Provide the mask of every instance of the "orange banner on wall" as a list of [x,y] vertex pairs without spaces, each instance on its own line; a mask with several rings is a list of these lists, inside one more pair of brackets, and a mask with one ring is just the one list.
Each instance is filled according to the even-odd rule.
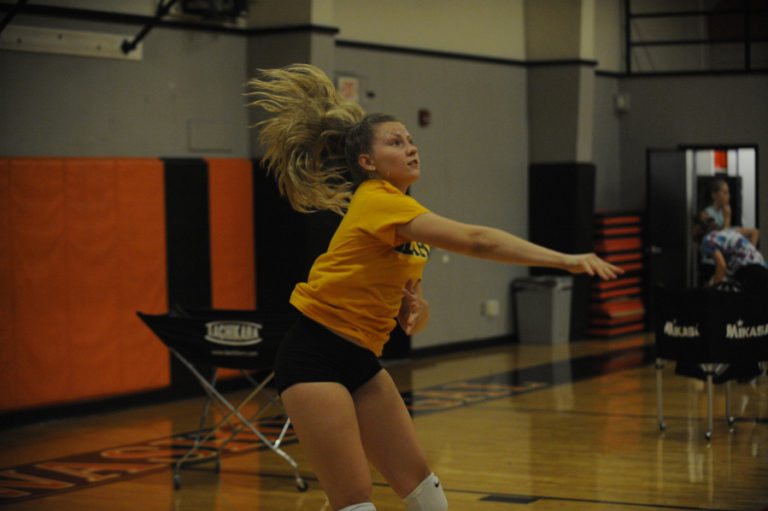
[[208,159],[211,262],[211,277],[212,307],[220,309],[247,309],[252,310],[256,308],[253,190],[252,165],[250,161],[242,159]]

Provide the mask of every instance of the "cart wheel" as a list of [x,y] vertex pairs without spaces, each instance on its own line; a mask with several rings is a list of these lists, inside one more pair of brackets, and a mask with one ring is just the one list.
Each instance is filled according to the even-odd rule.
[[175,490],[179,490],[181,485],[180,475],[178,474],[174,474],[173,479],[173,485]]
[[711,438],[712,433],[710,432],[706,432],[705,435],[706,440],[708,440],[708,442]]
[[297,478],[296,481],[296,485],[299,492],[306,492],[308,489],[308,485],[306,482],[303,478]]
[[659,427],[660,431],[665,431],[666,427],[666,424],[663,422],[659,422]]
[[220,473],[221,467],[221,463],[220,459],[217,459],[215,463],[215,467],[214,469],[216,474]]

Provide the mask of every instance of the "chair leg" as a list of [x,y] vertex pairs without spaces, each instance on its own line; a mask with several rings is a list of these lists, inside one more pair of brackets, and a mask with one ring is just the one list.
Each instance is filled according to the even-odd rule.
[[730,380],[725,383],[726,391],[726,416],[728,423],[730,432],[733,432],[735,429],[734,425],[735,419],[732,413],[732,401],[731,397],[732,387],[732,381]]
[[174,475],[174,486],[177,490],[180,486],[180,476],[178,472],[182,466],[199,448],[202,444],[206,442],[217,432],[235,416],[240,422],[239,429],[233,425],[233,429],[242,430],[243,425],[249,429],[271,450],[280,456],[292,467],[298,491],[304,491],[309,487],[300,474],[297,463],[286,453],[272,442],[241,414],[241,409],[257,395],[263,392],[265,387],[274,376],[273,372],[264,380],[236,407],[227,401],[222,394],[203,377],[191,363],[174,350],[170,350],[189,369],[202,385],[211,401],[226,408],[229,412],[203,437],[198,440],[192,448],[176,461]]
[[661,431],[665,430],[666,426],[663,420],[663,409],[662,374],[665,364],[665,360],[657,357],[655,366],[656,372],[657,407],[658,424]]
[[713,380],[715,376],[722,374],[730,365],[726,363],[703,363],[699,365],[706,375],[707,399],[708,404],[707,409],[707,429],[705,436],[707,440],[711,439],[713,428],[713,404],[714,384]]
[[[196,441],[200,442],[199,441],[202,435],[202,430],[204,429],[205,423],[209,412],[210,406],[212,399],[209,395],[204,404],[202,413],[201,415],[197,433]],[[218,368],[214,368],[213,373],[209,382],[212,387],[215,387],[217,380],[218,372]]]
[[705,434],[706,439],[710,441],[711,437],[713,428],[713,410],[712,412],[713,404],[713,372],[708,372],[706,377],[707,395],[707,430]]

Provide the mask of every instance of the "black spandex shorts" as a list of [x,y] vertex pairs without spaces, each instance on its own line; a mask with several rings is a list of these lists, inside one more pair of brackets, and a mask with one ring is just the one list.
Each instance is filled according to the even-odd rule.
[[355,344],[336,335],[311,319],[301,316],[286,334],[278,349],[274,366],[277,391],[281,393],[289,387],[297,383],[310,382],[336,382],[345,386],[351,393],[377,374],[382,368],[378,357],[371,351]]

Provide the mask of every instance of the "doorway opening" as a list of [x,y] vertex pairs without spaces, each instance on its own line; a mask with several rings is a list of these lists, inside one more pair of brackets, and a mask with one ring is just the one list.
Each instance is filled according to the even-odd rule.
[[758,154],[756,145],[743,144],[726,146],[709,145],[705,146],[681,146],[675,149],[649,149],[647,155],[646,249],[648,254],[647,281],[650,287],[660,285],[671,288],[695,287],[699,285],[699,249],[692,239],[692,218],[708,205],[710,195],[707,189],[709,182],[719,177],[732,183],[731,189],[732,225],[758,228]]
[[[686,170],[694,183],[693,197],[689,197],[693,216],[711,205],[712,183],[719,180],[727,183],[730,194],[731,220],[731,227],[758,228],[757,173],[757,146],[726,146],[716,147],[708,146],[706,147],[680,147],[686,154]],[[702,259],[696,244],[691,242],[689,249],[689,283],[697,287],[706,281],[711,269]]]

